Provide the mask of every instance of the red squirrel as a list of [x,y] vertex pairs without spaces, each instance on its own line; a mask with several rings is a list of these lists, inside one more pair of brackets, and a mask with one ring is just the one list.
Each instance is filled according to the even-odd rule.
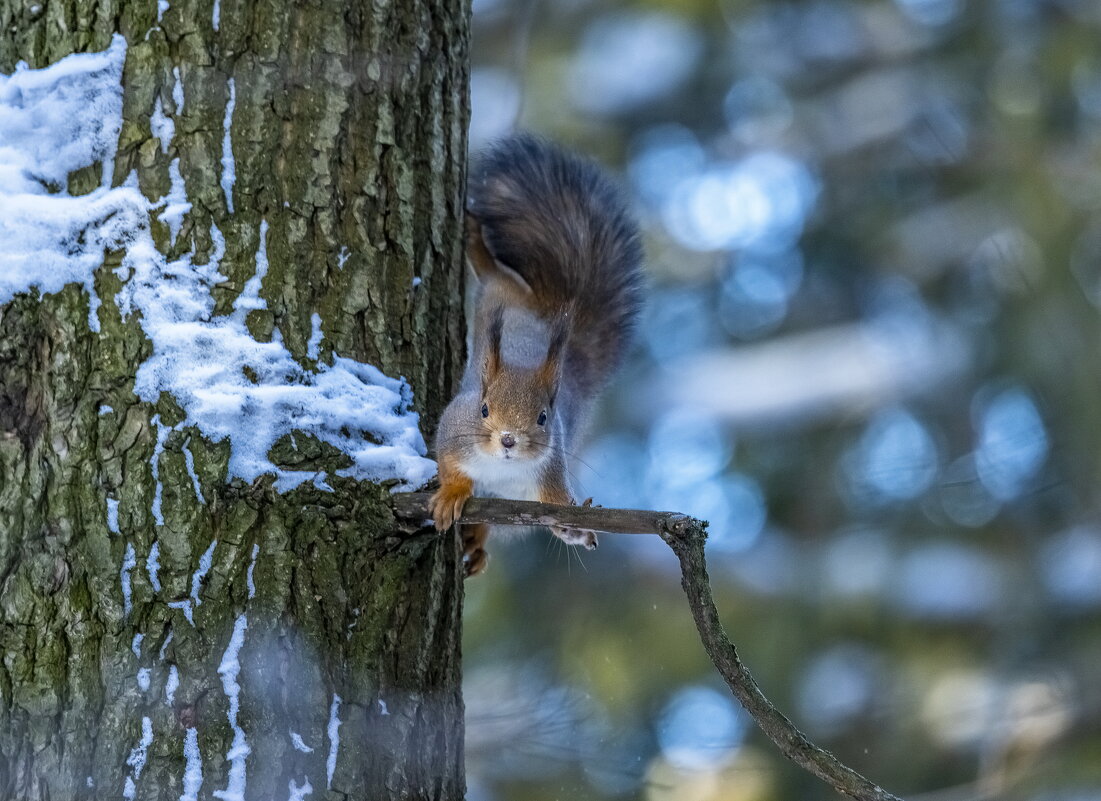
[[[467,255],[477,279],[471,351],[458,393],[443,412],[436,440],[440,487],[430,501],[436,529],[448,530],[461,515],[465,501],[474,494],[573,505],[569,479],[572,458],[596,398],[623,359],[641,304],[641,249],[638,230],[617,187],[596,164],[529,134],[508,137],[487,149],[475,163],[468,186]],[[486,524],[463,525],[466,574],[479,574],[486,566]],[[555,528],[553,533],[567,543],[596,548],[596,532]]]

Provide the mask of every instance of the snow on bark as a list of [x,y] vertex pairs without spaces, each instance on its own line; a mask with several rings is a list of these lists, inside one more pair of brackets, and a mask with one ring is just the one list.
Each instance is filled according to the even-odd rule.
[[[0,305],[22,292],[52,293],[73,282],[85,287],[90,296],[89,326],[98,332],[100,300],[94,295],[93,273],[102,263],[104,250],[125,250],[123,265],[115,271],[124,284],[114,300],[123,316],[141,312],[141,326],[153,345],[153,355],[139,368],[135,390],[141,399],[154,404],[163,391],[173,396],[188,416],[174,428],[196,427],[211,441],[231,440],[228,480],[237,477],[249,482],[265,474],[275,474],[277,490],[284,492],[312,480],[320,489],[330,489],[322,472],[277,468],[267,456],[275,442],[295,430],[305,431],[348,455],[353,464],[337,474],[361,480],[396,481],[395,490],[418,488],[434,475],[407,384],[368,365],[335,355],[331,363],[304,369],[276,335],[271,342],[257,342],[244,323],[248,310],[266,308],[261,292],[266,271],[267,223],[261,224],[255,272],[228,316],[215,316],[211,287],[227,278],[218,269],[226,245],[220,231],[210,228],[215,250],[206,264],[193,264],[191,252],[169,262],[154,246],[149,217],[154,211],[168,226],[174,244],[190,208],[177,159],[169,166],[170,192],[153,205],[142,196],[133,175],[121,186],[109,186],[121,123],[121,77],[126,41],[117,35],[106,52],[73,55],[39,71],[21,66],[12,76],[0,76],[0,229]],[[230,133],[237,92],[230,78],[224,124],[222,185],[230,211],[235,170]],[[102,163],[102,186],[83,196],[68,195],[68,174],[98,161]],[[152,122],[164,148],[174,126],[158,104]],[[159,435],[152,465],[155,476],[169,428],[153,418]],[[177,69],[172,93],[177,116],[183,104],[182,82]],[[159,477],[152,512],[156,525],[163,525]],[[320,321],[308,346],[312,356],[320,346]]]
[[233,189],[236,175],[234,158],[232,150],[231,129],[233,114],[236,102],[235,82],[233,78],[229,78],[227,85],[228,96],[223,124],[224,133],[223,138],[222,171],[221,184],[224,194],[228,211],[232,214],[234,210],[233,197]]
[[224,790],[216,790],[213,795],[225,801],[243,801],[246,784],[245,762],[251,751],[244,731],[239,724],[238,719],[240,704],[240,685],[237,680],[240,669],[239,653],[244,641],[245,632],[247,628],[247,617],[243,614],[236,619],[234,629],[218,670],[221,676],[224,693],[229,701],[228,718],[234,736],[229,752],[225,755],[230,764],[227,786]]
[[339,728],[342,722],[339,717],[339,711],[342,701],[341,697],[334,693],[330,709],[330,716],[327,728],[327,732],[330,742],[330,746],[326,764],[327,768],[327,788],[331,789],[335,770],[340,741]]

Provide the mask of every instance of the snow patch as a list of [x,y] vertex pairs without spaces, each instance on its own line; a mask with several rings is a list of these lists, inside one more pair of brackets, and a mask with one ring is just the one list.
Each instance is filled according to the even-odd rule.
[[[161,592],[161,585],[158,574],[160,569],[159,560],[159,541],[154,541],[151,547],[146,562],[146,568],[151,586],[155,592]],[[170,633],[169,639],[172,637]]]
[[212,564],[213,554],[218,541],[215,538],[210,545],[200,558],[199,565],[192,576],[190,597],[194,607],[200,606],[202,602],[199,593],[203,581],[211,568]]
[[165,657],[166,652],[169,645],[172,641],[174,634],[174,632],[170,630],[168,634],[159,651],[158,658],[163,661]]
[[141,655],[141,645],[145,635],[142,633],[136,633],[132,640],[131,649],[135,656],[140,659]]
[[267,268],[266,237],[262,235],[256,256],[256,275],[250,278],[228,317],[214,317],[210,287],[227,279],[217,269],[225,243],[219,230],[210,229],[216,250],[206,265],[192,265],[189,254],[167,265],[149,242],[134,243],[123,262],[135,272],[116,298],[121,310],[142,309],[141,325],[153,343],[154,353],[138,370],[134,389],[141,399],[154,403],[162,392],[169,392],[188,416],[180,425],[197,427],[204,436],[215,442],[230,438],[229,478],[238,477],[250,483],[261,475],[275,473],[277,489],[282,493],[314,478],[314,472],[277,468],[267,456],[275,441],[297,429],[306,431],[347,454],[354,464],[338,474],[362,480],[399,480],[395,490],[417,488],[434,475],[436,465],[422,455],[426,452],[416,413],[409,410],[412,395],[405,381],[390,378],[372,366],[341,357],[314,370],[304,370],[280,342],[258,343],[243,322],[248,311],[267,307],[260,293]]
[[251,599],[255,597],[256,591],[254,580],[254,571],[260,548],[258,544],[254,543],[252,548],[251,559],[249,566],[247,570],[246,578],[248,590],[248,598]]
[[219,31],[220,21],[220,0],[214,0],[212,18],[212,27],[215,32]]
[[171,244],[174,248],[183,223],[184,216],[191,211],[192,205],[187,199],[184,181],[179,168],[180,158],[175,158],[169,165],[170,188],[168,194],[162,197],[154,208],[159,208],[162,204],[164,208],[157,218],[169,226]]
[[137,676],[137,683],[140,689],[144,692],[149,690],[151,679],[151,669],[146,667],[139,669]]
[[323,334],[321,326],[322,321],[319,313],[314,313],[311,318],[311,336],[307,343],[307,354],[310,359],[318,360],[320,347],[323,338]]
[[200,482],[194,467],[194,458],[189,446],[190,444],[190,437],[183,443],[182,450],[185,461],[185,465],[193,486],[197,500],[201,504],[205,505],[205,500],[202,494]]
[[289,782],[289,794],[288,801],[302,801],[305,797],[314,791],[309,781],[308,776],[305,776],[303,785],[299,786],[293,778]]
[[330,709],[330,716],[327,728],[327,732],[330,743],[330,747],[327,759],[327,788],[331,790],[333,776],[335,772],[338,751],[340,739],[338,730],[341,724],[338,714],[342,700],[340,696],[334,693]]
[[151,510],[156,525],[163,526],[164,522],[162,511],[163,486],[159,476],[159,460],[164,451],[165,443],[171,428],[161,423],[159,414],[155,414],[150,421],[157,429],[156,441],[153,454],[151,458],[151,470],[155,485],[155,490]]
[[312,753],[314,749],[306,745],[303,739],[299,733],[290,730],[289,734],[294,748],[299,751],[305,753]]
[[107,525],[110,532],[114,534],[120,533],[118,518],[118,511],[119,503],[118,499],[108,498],[106,499],[107,511]]
[[132,749],[126,762],[132,769],[131,775],[127,777],[124,788],[123,795],[128,801],[132,801],[136,793],[136,784],[145,766],[148,754],[148,750],[152,743],[153,737],[152,722],[149,717],[142,717],[142,734],[141,739],[136,747]]
[[155,101],[154,110],[150,119],[150,123],[151,133],[160,140],[162,153],[167,154],[169,146],[175,134],[175,125],[173,120],[165,115],[160,97],[158,96]]
[[101,416],[105,414],[113,412],[115,410],[110,405],[104,404],[99,407],[98,414]]
[[350,253],[347,246],[342,246],[338,256],[338,269],[343,270],[350,256]]
[[170,608],[177,608],[182,610],[187,621],[194,627],[194,621],[192,603],[190,600],[183,600],[181,601],[170,602],[166,605]]
[[175,109],[174,116],[178,116],[182,113],[184,105],[184,98],[183,85],[179,67],[173,67],[174,84],[172,92]]
[[132,544],[128,543],[120,573],[120,578],[123,600],[124,616],[128,616],[132,608],[132,588],[130,571],[137,565],[135,549]]
[[[40,71],[20,66],[13,75],[0,78],[0,306],[20,292],[55,293],[68,283],[79,283],[90,292],[89,326],[98,331],[98,300],[93,293],[93,276],[107,249],[125,251],[123,263],[115,272],[124,285],[114,299],[123,318],[140,311],[140,324],[152,343],[152,356],[140,367],[134,391],[144,402],[155,403],[163,391],[173,396],[188,417],[179,426],[194,427],[214,443],[230,439],[231,453],[227,478],[249,482],[271,473],[282,493],[313,479],[323,489],[329,486],[316,472],[277,468],[267,457],[275,441],[299,429],[348,454],[352,464],[338,475],[372,481],[396,481],[395,491],[420,487],[436,472],[421,436],[408,385],[367,365],[335,355],[332,363],[304,369],[283,345],[278,333],[270,343],[256,342],[244,324],[247,303],[264,304],[260,292],[266,265],[266,224],[257,255],[257,272],[249,292],[229,316],[215,316],[211,287],[228,279],[218,271],[226,241],[215,225],[210,228],[214,249],[206,264],[194,264],[189,252],[170,262],[155,248],[150,231],[150,214],[159,211],[171,228],[187,213],[174,214],[170,206],[187,203],[181,180],[160,205],[150,204],[140,193],[134,172],[121,187],[110,187],[121,120],[121,76],[127,43],[117,35],[106,52],[74,55]],[[84,196],[68,195],[67,175],[99,160],[104,185]],[[231,79],[224,126],[222,188],[232,190],[234,170],[229,132],[237,93]],[[154,418],[159,441],[151,462],[156,487],[152,510],[156,525],[164,525],[158,461],[169,429]],[[178,67],[173,96],[178,116],[184,101]],[[340,265],[348,258],[347,248],[341,249]]]
[[201,755],[198,744],[197,729],[190,727],[186,729],[184,746],[185,768],[183,779],[183,792],[178,801],[197,801],[203,779]]
[[231,130],[232,118],[236,102],[235,83],[232,77],[228,79],[228,96],[223,124],[224,131],[223,144],[221,185],[224,193],[227,207],[230,214],[234,213],[233,198],[232,194],[235,181],[235,163],[232,151]]
[[[12,75],[0,75],[0,306],[8,302],[16,294],[34,289],[43,294],[56,293],[69,283],[81,284],[89,294],[89,327],[99,332],[98,303],[92,274],[102,263],[104,249],[119,249],[142,223],[144,200],[136,189],[109,188],[121,124],[121,74],[126,52],[125,38],[116,34],[108,50],[98,53],[72,55],[44,69],[31,70],[21,61]],[[68,174],[100,161],[102,186],[83,196],[69,195]]]
[[169,669],[169,673],[166,681],[165,690],[166,705],[173,706],[174,702],[175,693],[179,686],[179,678],[178,667],[172,664]]
[[228,719],[235,736],[225,759],[231,762],[226,789],[215,791],[213,795],[225,801],[244,801],[244,792],[246,785],[245,761],[251,750],[243,730],[238,723],[238,716],[240,704],[240,686],[237,680],[240,670],[239,654],[247,627],[247,617],[243,614],[236,619],[234,629],[218,670],[221,677],[224,692],[229,701]]

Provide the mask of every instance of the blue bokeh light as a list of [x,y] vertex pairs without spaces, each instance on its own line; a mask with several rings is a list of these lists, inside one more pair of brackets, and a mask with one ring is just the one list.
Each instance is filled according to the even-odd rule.
[[993,394],[979,392],[973,411],[977,433],[975,461],[977,475],[991,495],[1003,501],[1013,500],[1025,489],[1042,467],[1048,452],[1048,437],[1038,410],[1030,394],[1020,387],[1012,387]]
[[594,115],[616,114],[658,99],[670,93],[689,77],[702,53],[703,43],[698,32],[679,16],[661,12],[638,13],[622,12],[600,17],[586,29],[570,73],[570,97],[579,109]]
[[660,717],[656,735],[664,757],[676,767],[691,770],[713,770],[727,762],[741,744],[747,728],[746,717],[727,694],[705,686],[689,686],[678,691],[667,703]]
[[937,475],[938,463],[937,448],[926,426],[910,413],[902,409],[892,408],[879,413],[871,421],[846,461],[849,481],[856,497],[876,503],[914,499],[926,491]]

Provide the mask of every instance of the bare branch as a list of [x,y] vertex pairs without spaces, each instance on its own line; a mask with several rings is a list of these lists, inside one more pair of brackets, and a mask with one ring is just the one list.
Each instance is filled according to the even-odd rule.
[[[498,499],[472,498],[467,503],[460,522],[500,525],[552,525],[614,533],[658,533],[672,549],[680,561],[683,587],[706,652],[734,695],[762,730],[788,759],[824,781],[836,791],[859,801],[901,801],[897,797],[874,784],[813,743],[765,697],[723,630],[711,591],[705,560],[706,522],[678,513],[557,505]],[[427,519],[430,493],[401,493],[392,495],[395,513],[398,517],[419,521]]]

